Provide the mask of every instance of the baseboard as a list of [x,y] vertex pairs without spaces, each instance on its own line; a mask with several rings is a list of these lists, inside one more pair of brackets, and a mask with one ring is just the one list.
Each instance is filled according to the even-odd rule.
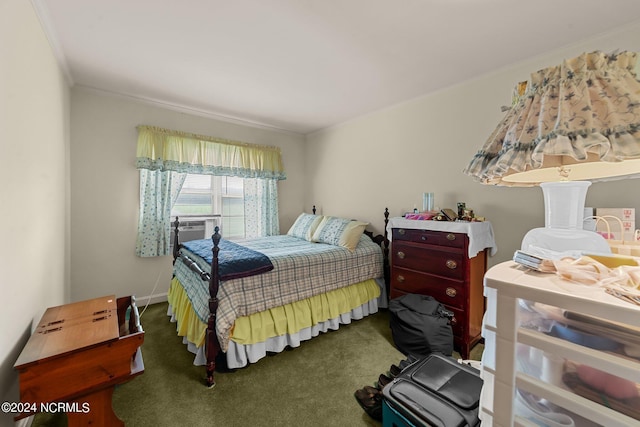
[[141,309],[148,305],[164,302],[167,302],[168,298],[168,292],[156,294],[145,296],[136,296],[136,304],[140,310]]

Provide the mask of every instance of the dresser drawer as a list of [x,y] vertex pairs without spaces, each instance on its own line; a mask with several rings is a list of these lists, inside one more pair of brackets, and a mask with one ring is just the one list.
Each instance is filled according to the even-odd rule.
[[392,299],[400,295],[397,291],[404,293],[411,293],[431,296],[441,303],[457,307],[464,309],[466,301],[466,292],[464,282],[449,280],[411,270],[400,268],[394,268],[391,279]]
[[394,228],[392,231],[392,237],[393,241],[408,241],[455,248],[463,248],[465,240],[468,237],[462,233],[456,233],[440,231],[413,229]]
[[392,249],[392,254],[391,261],[393,266],[407,268],[458,280],[463,280],[465,273],[465,264],[466,258],[461,252],[455,252],[441,251],[422,247],[414,243],[408,242],[394,242]]

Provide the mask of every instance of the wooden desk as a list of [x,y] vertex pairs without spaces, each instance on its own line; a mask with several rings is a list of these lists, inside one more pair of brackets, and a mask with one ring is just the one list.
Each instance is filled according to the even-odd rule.
[[15,418],[22,418],[53,404],[66,409],[69,426],[87,425],[98,426],[124,426],[123,422],[114,414],[111,399],[115,385],[126,382],[136,375],[143,373],[144,366],[140,347],[144,339],[144,332],[139,322],[139,316],[134,297],[125,297],[117,299],[114,295],[48,308],[14,365],[19,373],[21,403],[28,404],[31,409],[30,413],[22,413]]

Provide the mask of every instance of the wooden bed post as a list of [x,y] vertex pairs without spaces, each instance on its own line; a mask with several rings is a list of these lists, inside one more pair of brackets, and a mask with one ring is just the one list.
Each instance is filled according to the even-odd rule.
[[216,361],[216,357],[220,350],[220,345],[217,337],[216,328],[216,315],[219,302],[217,296],[219,285],[218,256],[219,254],[219,244],[221,237],[218,226],[216,226],[212,237],[213,245],[213,257],[211,267],[211,272],[209,284],[209,315],[205,341],[206,367],[206,378],[207,386],[211,388],[215,385],[214,374]]
[[174,222],[173,223],[174,227],[174,231],[173,252],[173,264],[175,264],[175,262],[179,255],[179,224],[179,219],[177,215],[176,218]]
[[390,271],[389,250],[390,242],[388,236],[387,228],[389,220],[389,212],[388,208],[385,208],[384,215],[384,228],[383,233],[384,239],[382,247],[383,247],[383,268],[384,280],[387,292],[387,298],[390,294]]

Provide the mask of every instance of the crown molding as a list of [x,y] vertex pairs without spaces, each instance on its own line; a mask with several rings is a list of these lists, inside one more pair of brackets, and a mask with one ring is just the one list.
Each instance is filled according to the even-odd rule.
[[76,84],[74,88],[90,91],[98,94],[126,99],[169,110],[198,116],[239,125],[257,128],[299,136],[304,136],[304,134],[296,131],[238,117],[212,111],[174,103],[159,99],[152,98],[139,95],[129,94],[116,91],[102,89],[91,86]]
[[59,42],[47,8],[45,0],[31,0],[31,3],[54,55],[58,63],[64,74],[68,84],[71,87],[74,83],[72,75],[62,48]]

